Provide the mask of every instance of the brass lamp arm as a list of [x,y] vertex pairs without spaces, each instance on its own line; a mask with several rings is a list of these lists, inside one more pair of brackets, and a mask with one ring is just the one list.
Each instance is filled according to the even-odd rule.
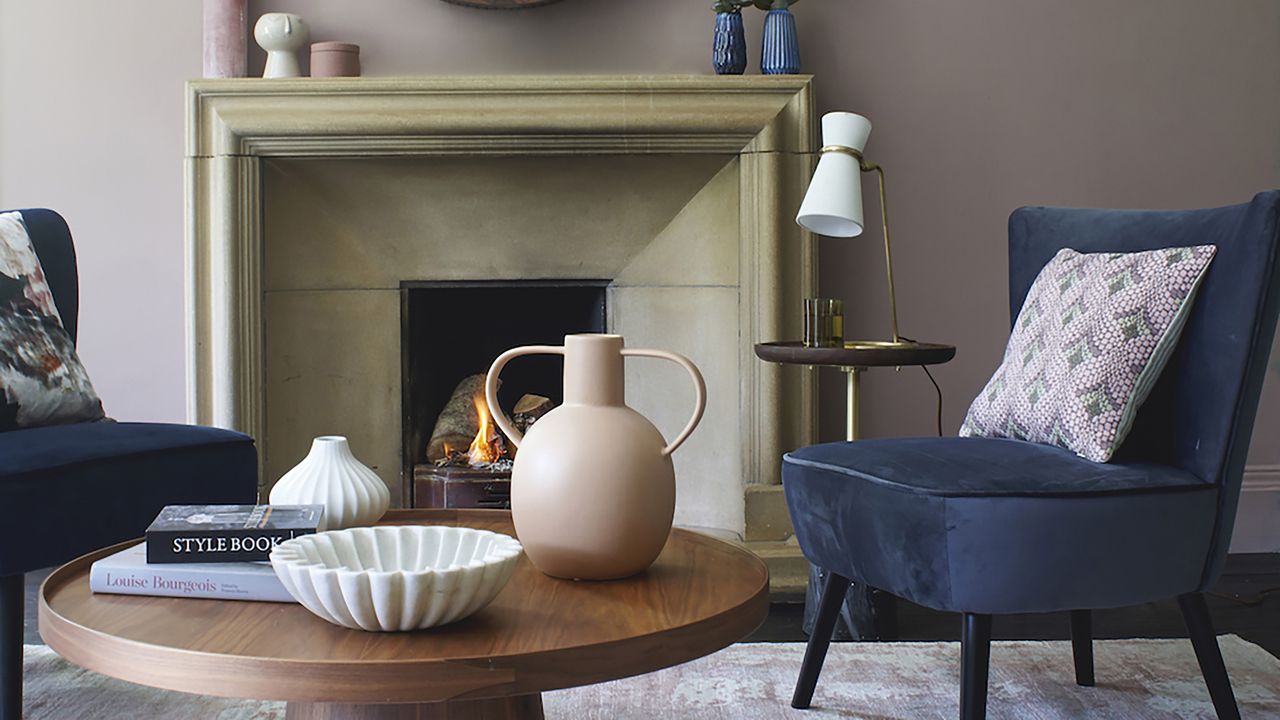
[[862,172],[874,172],[878,173],[880,203],[885,251],[888,288],[890,302],[893,344],[898,344],[902,342],[899,335],[896,308],[896,296],[894,282],[889,225],[887,213],[887,201],[885,177],[884,170],[879,164],[868,162],[860,152],[852,148],[838,145],[828,145],[821,149],[820,154],[831,152],[837,152],[849,155],[857,159]]

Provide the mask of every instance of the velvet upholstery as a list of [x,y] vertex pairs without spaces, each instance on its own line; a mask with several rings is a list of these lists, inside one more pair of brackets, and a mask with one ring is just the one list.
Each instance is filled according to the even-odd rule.
[[1197,585],[1208,548],[1218,488],[1176,468],[1149,464],[1120,465],[1092,463],[1060,448],[1013,440],[951,437],[864,441],[816,445],[787,455],[782,477],[800,545],[812,562],[831,571],[934,609],[995,614],[1125,606],[1146,601],[1154,588],[1167,597]]
[[1059,449],[1019,441],[970,438],[871,440],[811,446],[784,457],[783,487],[800,546],[812,563],[935,609],[990,614],[1115,607],[1205,590],[1220,571],[1229,542],[1254,418],[1280,303],[1277,251],[1280,191],[1259,193],[1250,203],[1208,210],[1152,211],[1022,208],[1009,221],[1011,317],[1016,317],[1029,288],[1043,266],[1064,246],[1083,252],[1133,251],[1211,243],[1218,247],[1178,346],[1112,463],[1096,464]]
[[1255,416],[1276,324],[1280,294],[1277,290],[1277,237],[1280,232],[1280,191],[1260,192],[1250,203],[1213,209],[1185,211],[1076,210],[1037,207],[1018,209],[1009,220],[1010,307],[1013,319],[1039,271],[1062,246],[1085,252],[1149,250],[1161,247],[1213,244],[1219,249],[1202,284],[1177,349],[1137,417],[1133,430],[1115,458],[1117,462],[1148,461],[1177,466],[1221,487],[1211,553],[1198,589],[1204,590],[1220,572],[1229,546]]
[[166,504],[252,503],[256,496],[256,454],[252,442],[242,434],[220,429],[169,424],[102,422],[53,426],[0,433],[0,568],[0,576],[58,564],[87,551],[140,535]]
[[[212,428],[164,424],[99,422],[14,430],[0,433],[0,577],[68,561],[81,553],[139,536],[164,504],[184,503],[253,503],[257,495],[257,458],[252,439],[240,433]],[[64,326],[75,339],[78,316],[78,281],[74,249],[67,223],[51,210],[21,210]]]

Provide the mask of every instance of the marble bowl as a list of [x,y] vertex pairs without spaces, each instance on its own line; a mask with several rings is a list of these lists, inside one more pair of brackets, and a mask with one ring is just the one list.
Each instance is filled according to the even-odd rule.
[[507,535],[476,529],[438,526],[377,526],[325,532],[301,536],[281,543],[270,554],[271,565],[289,593],[312,613],[336,625],[368,631],[408,631],[451,623],[474,613],[490,603],[513,574],[523,547]]

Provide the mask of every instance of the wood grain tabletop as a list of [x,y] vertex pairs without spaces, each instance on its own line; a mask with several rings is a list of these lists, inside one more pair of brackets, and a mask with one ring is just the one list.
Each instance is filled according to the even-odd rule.
[[[316,703],[422,703],[528,694],[641,674],[707,655],[749,634],[764,620],[768,609],[768,572],[763,562],[744,548],[677,528],[656,563],[646,573],[614,582],[575,582],[546,577],[522,557],[514,576],[489,607],[455,624],[409,633],[369,633],[332,626],[296,604],[91,594],[87,583],[91,563],[126,546],[109,547],[72,561],[50,575],[40,590],[39,629],[46,642],[67,660],[103,674],[154,687],[219,696]],[[381,524],[465,525],[514,535],[509,512],[486,510],[392,510]]]

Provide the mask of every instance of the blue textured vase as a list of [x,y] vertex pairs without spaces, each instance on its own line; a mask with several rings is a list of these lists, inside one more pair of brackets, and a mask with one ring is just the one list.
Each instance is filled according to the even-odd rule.
[[761,70],[763,74],[794,74],[800,71],[800,56],[795,18],[788,9],[773,9],[768,12],[764,25]]
[[713,64],[716,74],[731,74],[739,75],[744,73],[747,65],[746,43],[743,20],[739,11],[720,13],[716,14],[713,42]]

